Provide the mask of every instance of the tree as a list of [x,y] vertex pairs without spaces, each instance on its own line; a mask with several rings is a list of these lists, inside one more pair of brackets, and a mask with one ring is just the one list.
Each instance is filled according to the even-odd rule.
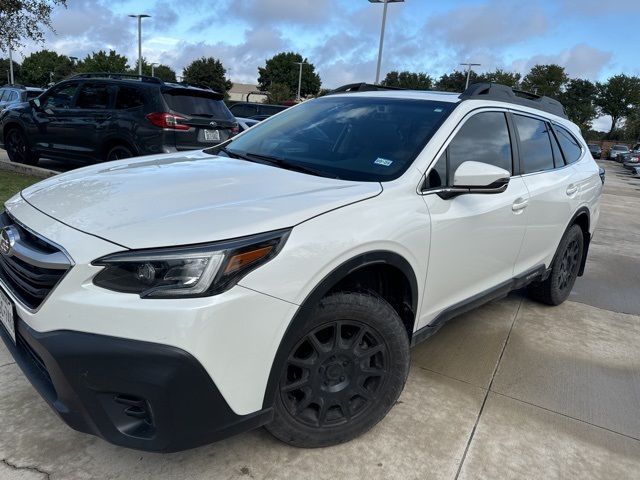
[[640,141],[640,107],[636,107],[631,110],[627,115],[624,127],[624,136],[628,141],[636,143]]
[[[157,77],[164,81],[172,82],[176,82],[176,73],[173,69],[168,66],[160,64],[161,65],[157,65],[152,69],[150,62],[149,64],[143,56],[142,61],[142,74],[145,75],[151,76],[152,74]],[[137,60],[134,66],[128,73],[138,75],[138,62]]]
[[274,83],[276,84],[272,84],[270,89],[267,93],[268,102],[274,104],[279,104],[288,100],[291,100],[292,96],[292,93],[288,86],[284,84]]
[[514,88],[518,88],[521,80],[521,75],[516,72],[508,72],[501,69],[497,69],[492,72],[487,72],[478,77],[478,81],[483,81],[505,85]]
[[232,82],[226,78],[226,70],[220,60],[210,57],[203,57],[194,61],[183,70],[183,79],[185,82],[205,85],[220,92],[225,93],[232,88]]
[[262,91],[271,91],[272,85],[279,84],[286,85],[291,92],[297,92],[299,79],[299,70],[300,66],[295,64],[295,62],[304,62],[302,69],[301,96],[315,95],[319,92],[321,84],[321,80],[319,76],[315,71],[315,66],[309,62],[298,53],[292,52],[281,52],[266,61],[265,66],[258,68],[258,77],[259,89]]
[[563,67],[553,64],[547,65],[535,65],[525,77],[522,82],[523,89],[541,95],[549,96],[558,99],[561,97],[562,91],[569,79]]
[[419,72],[418,73],[407,71],[397,72],[399,71],[392,71],[387,73],[386,78],[380,83],[385,86],[395,87],[418,90],[430,90],[433,86],[433,79],[428,74]]
[[621,74],[611,77],[606,83],[597,83],[597,91],[596,104],[602,113],[612,117],[612,125],[609,133],[609,137],[613,133],[619,121],[630,114],[634,108],[640,107],[640,78]]
[[128,61],[125,56],[118,54],[114,50],[110,50],[108,54],[105,51],[101,50],[86,56],[83,60],[78,63],[77,70],[80,72],[90,73],[91,72],[125,73],[129,70]]
[[9,46],[16,48],[23,46],[23,41],[32,41],[38,43],[43,41],[45,28],[52,30],[51,19],[51,15],[54,7],[59,6],[66,7],[66,0],[2,0],[0,3],[0,49],[7,50]]
[[[442,75],[435,85],[436,90],[452,92],[462,92],[465,90],[466,86],[467,73],[456,70],[452,73]],[[471,71],[469,84],[477,83],[479,79],[478,75],[473,71]]]
[[[9,76],[8,72],[10,71],[9,62],[9,58],[0,58],[0,85],[4,83],[4,77],[8,80]],[[14,60],[13,62],[14,78],[15,83],[22,83],[20,71],[21,71],[21,65]]]
[[44,86],[52,82],[57,82],[63,79],[72,73],[74,69],[72,61],[67,57],[48,50],[42,50],[33,53],[24,58],[21,68],[20,77],[22,82],[28,85],[39,86]]
[[592,121],[597,115],[595,100],[597,93],[597,86],[588,80],[580,79],[571,79],[567,84],[565,91],[561,93],[560,101],[563,103],[566,112],[569,118],[580,127],[583,133],[589,131]]

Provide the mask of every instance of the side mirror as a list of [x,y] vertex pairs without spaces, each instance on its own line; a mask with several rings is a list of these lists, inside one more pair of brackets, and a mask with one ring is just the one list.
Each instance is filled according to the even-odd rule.
[[35,98],[31,99],[30,98],[29,103],[31,107],[36,109],[37,110],[41,110],[41,103],[38,97]]
[[454,174],[453,183],[452,187],[443,189],[437,193],[442,199],[448,199],[463,194],[471,193],[482,194],[491,194],[502,193],[507,189],[510,178],[510,174],[507,170],[485,163],[473,161],[468,161],[461,164],[456,170]]

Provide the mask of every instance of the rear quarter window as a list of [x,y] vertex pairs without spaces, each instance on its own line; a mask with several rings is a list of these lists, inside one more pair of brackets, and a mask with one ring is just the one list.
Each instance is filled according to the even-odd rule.
[[191,95],[187,93],[174,93],[166,92],[163,96],[168,106],[172,111],[186,115],[193,116],[203,116],[209,118],[214,118],[224,120],[235,121],[233,116],[222,100],[218,100],[199,96]]
[[565,159],[566,164],[574,163],[579,160],[582,154],[582,149],[577,139],[567,130],[563,127],[557,126],[555,128],[558,135],[557,137]]
[[136,108],[144,106],[144,93],[140,89],[132,87],[125,86],[121,86],[118,90],[116,98],[115,107],[116,109],[121,110]]

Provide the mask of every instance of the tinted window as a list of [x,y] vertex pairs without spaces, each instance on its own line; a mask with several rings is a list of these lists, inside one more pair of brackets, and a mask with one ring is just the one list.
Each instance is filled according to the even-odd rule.
[[9,101],[14,101],[18,99],[18,95],[16,91],[11,91],[8,98]]
[[562,127],[556,126],[556,131],[558,135],[558,139],[567,164],[572,163],[580,159],[582,152],[580,145],[576,139],[566,129]]
[[555,135],[550,131],[549,133],[552,146],[553,155],[554,163],[555,168],[559,168],[565,166],[565,161],[563,156],[559,145]]
[[259,113],[263,115],[274,115],[286,109],[286,107],[272,106],[261,106],[259,109]]
[[54,109],[60,108],[61,109],[70,108],[78,86],[77,84],[65,84],[55,88],[50,91],[42,106],[43,108]]
[[105,84],[87,84],[82,86],[76,102],[76,108],[85,109],[107,109],[110,105],[110,97],[111,87]]
[[549,128],[546,122],[529,117],[514,115],[516,127],[517,127],[520,139],[520,156],[523,166],[523,173],[529,173],[542,171],[554,168],[554,163],[552,149],[549,134]]
[[38,97],[42,92],[43,91],[34,90],[30,90],[26,92],[26,99],[29,100]]
[[231,112],[237,117],[251,117],[257,114],[258,110],[256,106],[252,105],[241,104],[237,104],[230,107]]
[[121,86],[118,90],[116,99],[115,108],[118,109],[127,109],[139,107],[144,105],[144,101],[143,94],[140,90],[132,87]]
[[446,155],[445,151],[439,158],[434,166],[430,171],[427,180],[427,188],[436,188],[445,186],[447,181],[447,174]]
[[257,154],[276,158],[293,165],[315,169],[319,174],[351,180],[374,181],[384,181],[396,178],[406,170],[456,104],[430,101],[365,97],[354,96],[326,97],[305,102],[257,125],[232,141],[227,147],[228,151],[240,154]]
[[0,89],[0,101],[3,101],[5,96],[6,95],[7,95],[8,90],[2,89]]
[[451,180],[456,169],[465,161],[475,161],[490,164],[512,172],[512,157],[511,146],[508,128],[504,114],[500,112],[486,112],[474,115],[463,125],[449,145],[448,149],[449,163],[449,180]]
[[210,118],[233,121],[233,116],[222,100],[217,100],[209,98],[180,93],[164,93],[163,96],[169,107],[172,111],[192,116],[204,116]]

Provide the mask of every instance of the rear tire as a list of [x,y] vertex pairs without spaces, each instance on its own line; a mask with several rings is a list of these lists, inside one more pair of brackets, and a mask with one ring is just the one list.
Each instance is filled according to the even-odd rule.
[[108,151],[104,161],[113,161],[123,159],[130,158],[134,156],[134,154],[127,146],[123,145],[115,145]]
[[293,446],[310,448],[336,445],[353,439],[369,430],[385,416],[395,403],[404,387],[409,369],[409,342],[405,327],[395,310],[384,300],[376,296],[357,293],[337,293],[323,299],[310,315],[287,359],[280,377],[274,403],[274,420],[266,426],[267,430],[278,439]]
[[542,282],[537,282],[530,285],[528,291],[530,298],[542,303],[554,306],[561,304],[567,299],[573,287],[578,275],[584,252],[584,235],[581,228],[577,225],[572,225],[566,232],[560,243],[553,262],[550,274],[546,280]]
[[11,162],[20,163],[28,165],[36,165],[38,161],[38,156],[32,152],[28,144],[26,136],[20,128],[11,128],[5,136],[5,147],[10,160]]

